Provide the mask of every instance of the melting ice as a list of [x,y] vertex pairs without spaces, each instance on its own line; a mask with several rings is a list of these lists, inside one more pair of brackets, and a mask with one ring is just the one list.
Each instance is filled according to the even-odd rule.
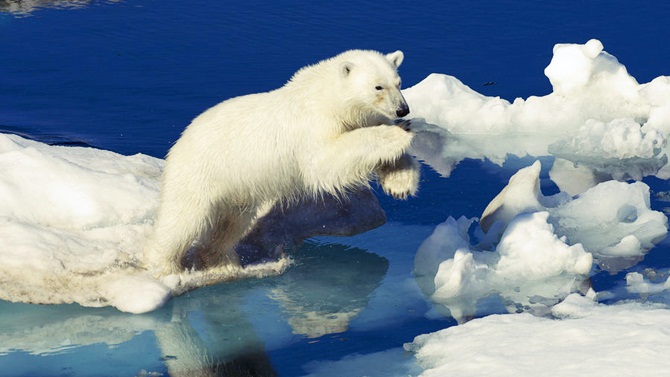
[[[667,235],[667,216],[650,208],[650,188],[642,182],[629,183],[613,180],[638,179],[652,175],[662,179],[669,179],[666,138],[670,130],[670,80],[661,76],[646,84],[639,84],[613,56],[605,52],[600,41],[592,40],[583,45],[561,44],[554,47],[554,57],[545,72],[553,87],[552,94],[509,102],[476,93],[449,75],[432,75],[405,92],[415,117],[423,122],[415,152],[446,177],[463,157],[487,159],[500,164],[510,155],[554,156],[549,175],[562,192],[548,197],[540,193],[540,162],[517,172],[498,196],[494,198],[479,219],[451,218],[437,227],[417,251],[414,270],[424,294],[435,303],[437,311],[465,322],[488,311],[492,305],[515,314],[486,316],[433,334],[422,335],[404,347],[414,352],[424,371],[421,376],[451,375],[470,376],[493,374],[503,376],[534,374],[538,365],[542,365],[543,375],[589,375],[597,373],[620,375],[650,373],[669,367],[662,355],[668,351],[662,329],[670,314],[665,305],[624,304],[609,306],[597,303],[598,296],[609,297],[611,292],[593,292],[587,279],[595,267],[614,272],[633,266]],[[643,296],[667,297],[668,281],[651,270],[646,276],[635,271],[626,275],[625,292]],[[635,333],[636,344],[632,347],[626,337],[611,334]],[[432,134],[444,143],[428,143]]]

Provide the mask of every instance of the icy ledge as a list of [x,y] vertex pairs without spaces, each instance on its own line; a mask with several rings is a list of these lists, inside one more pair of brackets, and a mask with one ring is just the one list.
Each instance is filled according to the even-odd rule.
[[142,266],[142,247],[151,229],[158,198],[163,161],[144,155],[124,156],[111,152],[91,148],[52,146],[11,135],[0,135],[0,229],[0,299],[15,302],[46,304],[76,303],[90,307],[113,306],[122,311],[133,313],[143,313],[157,309],[172,297],[196,288],[221,282],[251,277],[256,278],[282,273],[290,263],[289,259],[275,253],[277,247],[292,247],[305,238],[315,235],[350,235],[362,232],[383,224],[385,217],[374,195],[368,190],[355,191],[345,205],[330,197],[319,201],[305,201],[294,207],[280,211],[271,211],[239,245],[237,251],[245,262],[243,266],[226,266],[199,271],[188,271],[157,280]]
[[456,134],[501,134],[517,132],[552,134],[572,134],[591,119],[606,123],[618,119],[628,119],[645,126],[645,131],[655,129],[668,133],[670,126],[667,121],[670,117],[670,78],[661,76],[646,84],[640,84],[614,56],[604,51],[601,41],[593,39],[584,44],[556,44],[553,50],[553,58],[544,71],[553,88],[553,92],[544,96],[532,96],[526,99],[518,98],[511,103],[498,97],[487,97],[473,90],[454,77],[442,74],[432,74],[418,84],[402,91],[412,110],[410,117],[425,119],[429,123],[438,125]]
[[[645,176],[654,175],[667,180],[670,176],[667,152],[667,136],[670,132],[670,77],[660,76],[648,83],[640,84],[615,57],[604,51],[601,41],[593,39],[584,44],[557,44],[553,50],[553,58],[544,71],[554,90],[547,95],[516,99],[511,103],[503,98],[486,96],[473,90],[454,77],[442,74],[431,74],[419,83],[402,91],[412,110],[411,115],[416,126],[425,123],[442,128],[443,134],[434,131],[426,138],[415,143],[414,153],[444,176],[448,176],[458,161],[467,158],[487,159],[502,165],[509,154],[520,156],[531,155],[537,157],[549,155],[573,162],[597,177],[606,175],[617,180],[633,179],[640,180]],[[445,139],[441,146],[434,142],[435,137]]]
[[670,311],[657,306],[632,303],[613,305],[597,304],[589,298],[574,294],[552,309],[552,315],[558,319],[540,318],[527,313],[510,315],[493,315],[433,333],[417,336],[413,342],[405,345],[406,350],[413,351],[424,371],[420,376],[424,377],[456,375],[463,377],[491,375],[502,377],[542,375],[547,377],[560,376],[591,376],[596,375],[615,376],[654,375],[663,370],[670,368],[670,360],[666,357],[670,349],[670,333],[658,329],[665,329],[670,318]]
[[471,230],[477,219],[451,218],[437,226],[432,235],[420,246],[415,259],[415,275],[425,294],[440,307],[448,308],[448,314],[462,322],[474,317],[478,310],[488,310],[481,306],[493,304],[487,298],[498,297],[497,305],[506,307],[507,311],[529,310],[541,314],[574,291],[588,291],[587,280],[595,260],[604,270],[617,271],[637,263],[647,251],[667,235],[667,219],[665,215],[649,208],[649,188],[645,183],[604,182],[573,198],[563,193],[548,197],[542,195],[539,188],[540,161],[516,173],[499,195],[494,198],[486,209],[475,233],[480,243],[472,245]]

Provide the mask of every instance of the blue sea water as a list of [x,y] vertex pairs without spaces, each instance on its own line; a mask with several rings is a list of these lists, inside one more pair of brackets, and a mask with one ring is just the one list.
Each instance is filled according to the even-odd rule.
[[[407,88],[434,72],[451,74],[482,94],[510,99],[550,93],[551,86],[542,72],[550,60],[555,43],[583,43],[592,38],[601,39],[607,51],[616,56],[641,83],[669,73],[670,5],[658,2],[602,1],[482,1],[478,2],[424,1],[351,2],[277,1],[226,2],[197,0],[185,2],[146,0],[71,2],[0,0],[0,131],[25,135],[42,141],[86,145],[127,154],[142,153],[162,158],[183,129],[197,114],[226,98],[273,89],[284,84],[298,68],[356,47],[391,52],[401,48],[406,56],[400,72]],[[179,367],[205,375],[246,376],[302,376],[316,363],[395,349],[421,334],[456,324],[453,320],[426,315],[427,303],[376,290],[384,282],[409,275],[416,246],[447,216],[478,216],[518,167],[530,164],[531,159],[511,158],[504,169],[485,161],[466,160],[446,179],[424,166],[420,196],[403,203],[378,195],[389,220],[412,230],[391,240],[383,232],[371,250],[310,242],[296,253],[297,266],[280,277],[218,285],[201,289],[173,300],[165,309],[139,317],[108,309],[86,309],[76,305],[38,306],[0,302],[0,336],[17,350],[0,355],[0,376],[123,376],[168,374],[179,375]],[[350,313],[347,328],[325,329],[319,335],[299,333],[299,310]],[[640,267],[670,268],[667,241],[649,254]],[[624,272],[614,276],[599,273],[592,282],[599,289],[606,289],[622,279]],[[654,191],[668,190],[666,181],[645,179]],[[398,239],[413,248],[397,247]]]

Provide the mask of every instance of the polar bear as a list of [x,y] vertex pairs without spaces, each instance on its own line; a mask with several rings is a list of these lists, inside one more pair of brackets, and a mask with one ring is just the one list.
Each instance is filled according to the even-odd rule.
[[[146,266],[159,275],[177,273],[187,268],[201,268],[240,263],[234,249],[237,242],[250,232],[256,221],[278,204],[289,205],[306,196],[317,198],[324,195],[344,197],[349,190],[367,186],[375,173],[384,191],[396,198],[405,198],[416,193],[419,179],[419,165],[406,151],[413,138],[408,121],[393,122],[407,115],[410,111],[400,89],[401,81],[397,71],[404,58],[402,51],[385,54],[364,50],[351,50],[334,57],[300,69],[283,87],[269,92],[247,95],[227,100],[207,110],[192,121],[168,153],[163,176],[161,195],[153,233],[143,250]],[[187,253],[197,253],[200,266],[188,265],[183,261]]]

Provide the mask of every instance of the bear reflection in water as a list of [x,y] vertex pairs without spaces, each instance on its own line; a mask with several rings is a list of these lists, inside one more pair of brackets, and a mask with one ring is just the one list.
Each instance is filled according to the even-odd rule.
[[[53,358],[51,362],[58,364],[64,348],[71,352],[86,352],[87,347],[107,344],[111,352],[125,352],[126,347],[137,347],[137,337],[147,337],[146,331],[153,331],[158,349],[145,351],[156,354],[155,364],[142,364],[137,376],[165,375],[165,367],[170,376],[273,376],[277,375],[265,350],[279,348],[296,341],[296,336],[312,339],[321,336],[346,331],[350,321],[364,308],[386,274],[389,264],[387,259],[363,250],[334,244],[318,244],[307,242],[293,254],[294,264],[283,275],[259,280],[251,279],[203,288],[172,300],[163,308],[141,316],[129,316],[110,308],[93,310],[76,306],[20,306],[16,304],[0,303],[0,353],[25,352]],[[12,319],[20,312],[27,319],[18,323]],[[63,339],[76,339],[76,343],[63,345]],[[130,359],[124,365],[133,364]]]

